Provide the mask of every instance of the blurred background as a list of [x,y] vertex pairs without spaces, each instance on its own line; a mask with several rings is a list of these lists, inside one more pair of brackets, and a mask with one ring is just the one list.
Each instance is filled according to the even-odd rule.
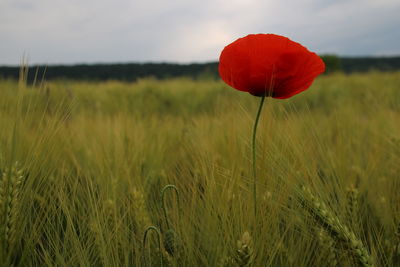
[[[23,57],[25,61],[35,68],[36,65],[50,66],[46,76],[48,80],[61,75],[75,79],[115,79],[134,80],[138,77],[148,76],[163,77],[216,75],[216,62],[223,47],[238,38],[251,33],[273,33],[286,36],[320,55],[331,55],[324,59],[328,65],[328,71],[343,70],[347,72],[375,69],[382,70],[400,69],[400,32],[398,28],[400,21],[400,2],[396,0],[368,0],[326,1],[310,0],[290,1],[234,0],[230,1],[220,0],[191,1],[185,0],[95,0],[80,1],[72,0],[1,0],[0,5],[0,67],[0,76],[7,77],[18,75],[18,68],[4,68],[4,66],[19,66]],[[77,65],[82,65],[78,68],[50,68],[55,65]],[[82,64],[97,65],[94,69]],[[201,65],[186,65],[197,62]],[[175,65],[158,63],[176,63]],[[141,63],[127,65],[125,63]]]

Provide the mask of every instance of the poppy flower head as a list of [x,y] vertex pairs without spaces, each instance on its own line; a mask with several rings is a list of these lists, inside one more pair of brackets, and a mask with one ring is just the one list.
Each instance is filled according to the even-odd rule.
[[309,88],[316,77],[325,71],[325,65],[319,56],[309,50],[300,44],[285,37],[273,34],[251,34],[237,40],[225,47],[221,53],[219,61],[219,73],[223,81],[232,87],[238,90],[248,92],[253,95],[258,96],[266,95],[275,98],[288,98]]

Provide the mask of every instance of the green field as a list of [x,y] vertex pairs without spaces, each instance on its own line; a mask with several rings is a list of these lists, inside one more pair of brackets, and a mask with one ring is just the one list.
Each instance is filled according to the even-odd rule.
[[[257,135],[258,213],[256,220],[253,212],[251,145],[251,133],[258,102],[256,97],[229,88],[220,81],[180,79],[163,80],[143,79],[134,83],[57,81],[29,86],[23,81],[0,80],[0,257],[2,266],[162,266],[191,266],[400,266],[400,72],[386,73],[371,72],[367,74],[334,74],[318,78],[310,89],[287,100],[266,99]],[[179,199],[171,188],[165,191],[166,212],[169,219],[169,228],[163,213],[161,191],[168,184],[175,185],[179,192]],[[161,231],[161,251],[154,231],[148,232],[147,246],[143,247],[144,231],[153,224]]]

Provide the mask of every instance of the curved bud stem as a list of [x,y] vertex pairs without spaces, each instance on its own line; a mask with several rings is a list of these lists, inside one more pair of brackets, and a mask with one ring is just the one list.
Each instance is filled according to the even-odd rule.
[[[147,241],[148,232],[152,230],[152,231],[156,232],[158,239],[158,246],[161,254],[162,249],[161,244],[161,236],[160,232],[157,227],[153,226],[149,226],[145,231],[144,233],[143,242],[143,250],[145,250]],[[160,266],[162,267],[163,265],[162,253],[161,255],[160,253]],[[146,257],[144,252],[144,263],[146,267]],[[151,265],[152,264],[148,265],[151,266]]]
[[177,196],[178,210],[180,210],[179,203],[179,192],[176,186],[169,184],[171,185],[167,185],[162,189],[161,193],[162,203],[162,207],[165,219],[167,224],[167,228],[170,229],[170,224],[166,209],[165,202],[165,192],[169,189],[173,189],[176,193]]

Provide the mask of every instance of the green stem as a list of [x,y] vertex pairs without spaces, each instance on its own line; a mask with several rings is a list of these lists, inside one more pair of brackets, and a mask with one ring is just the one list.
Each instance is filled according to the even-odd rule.
[[[157,235],[158,239],[158,243],[160,256],[160,266],[162,267],[163,265],[162,253],[161,242],[161,235],[157,227],[153,226],[149,226],[145,231],[144,233],[143,242],[143,250],[145,250],[146,246],[147,237],[148,233],[150,230],[154,231]],[[144,258],[144,265],[147,266],[146,263],[146,259],[145,252],[143,252]],[[151,262],[150,262],[149,266],[151,266]],[[149,257],[150,259],[151,260],[151,257]]]
[[257,188],[256,183],[257,185],[256,166],[256,133],[259,120],[262,108],[264,103],[265,98],[264,94],[262,97],[261,95],[261,99],[257,113],[253,129],[252,144],[252,153],[253,173],[253,192],[254,210],[255,218],[257,218]]
[[172,189],[176,192],[177,198],[178,208],[178,212],[180,211],[179,204],[179,192],[176,186],[174,185],[167,185],[162,189],[161,193],[162,203],[162,207],[163,211],[167,226],[167,229],[170,229],[170,224],[166,209],[165,202],[165,198],[164,196],[167,189]]

